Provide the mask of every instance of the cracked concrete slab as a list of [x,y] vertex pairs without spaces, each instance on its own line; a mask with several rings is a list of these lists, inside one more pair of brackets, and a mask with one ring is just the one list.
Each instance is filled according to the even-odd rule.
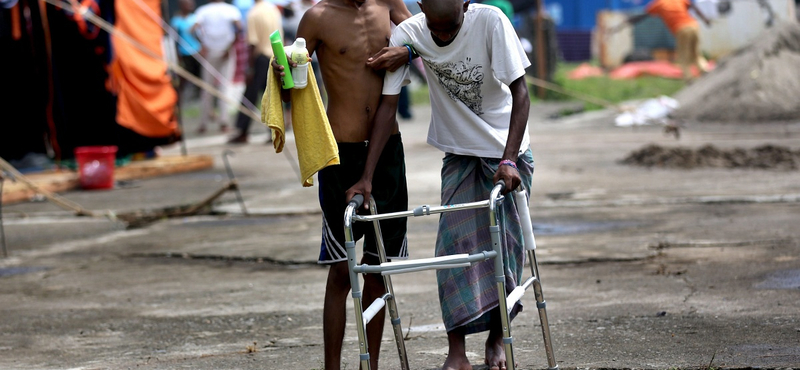
[[[627,153],[646,144],[698,146],[705,145],[748,147],[767,143],[800,148],[800,126],[777,124],[743,125],[699,125],[687,127],[679,141],[662,135],[658,127],[616,128],[603,111],[576,115],[566,120],[547,119],[548,105],[533,107],[530,131],[536,165],[530,212],[537,236],[537,252],[556,358],[562,369],[611,369],[800,368],[800,288],[799,173],[795,171],[726,170],[650,170],[617,164]],[[235,146],[236,156],[230,158],[251,217],[243,217],[231,192],[214,203],[215,215],[167,219],[133,230],[107,219],[76,218],[48,203],[17,204],[3,208],[10,258],[0,259],[0,369],[322,369],[321,315],[327,269],[316,265],[321,228],[316,188],[302,188],[287,160],[264,144]],[[88,209],[121,212],[190,204],[207,197],[227,181],[220,158],[210,170],[131,182],[109,191],[68,193],[64,195]],[[444,361],[447,339],[441,324],[435,273],[426,271],[393,278],[412,369],[437,369]],[[429,111],[417,106],[414,121],[401,123],[408,164],[410,206],[438,204],[440,153],[424,143]],[[528,293],[523,299],[527,306],[512,324],[517,362],[523,370],[547,368],[535,304]],[[409,219],[409,246],[412,257],[431,257],[436,234],[435,218],[423,217]],[[358,348],[350,304],[343,359],[346,368],[357,368]],[[190,151],[218,156],[226,148],[223,137],[191,140]],[[381,349],[381,369],[399,368],[391,330],[386,328]],[[466,338],[471,361],[481,370],[484,334]]]

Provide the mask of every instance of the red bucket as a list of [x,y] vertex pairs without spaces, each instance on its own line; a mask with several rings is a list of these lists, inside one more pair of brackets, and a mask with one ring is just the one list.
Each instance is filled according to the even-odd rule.
[[109,189],[113,188],[114,182],[114,176],[115,158],[117,150],[117,146],[87,146],[75,148],[75,156],[79,173],[80,182],[83,189]]

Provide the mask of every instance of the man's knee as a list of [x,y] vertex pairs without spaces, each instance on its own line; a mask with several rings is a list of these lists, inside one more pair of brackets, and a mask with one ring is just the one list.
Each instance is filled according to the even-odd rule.
[[327,285],[327,289],[337,289],[349,291],[350,287],[349,273],[349,269],[346,262],[337,262],[330,265],[329,269]]
[[379,257],[375,255],[365,253],[362,258],[361,263],[363,264],[376,265],[380,263]]

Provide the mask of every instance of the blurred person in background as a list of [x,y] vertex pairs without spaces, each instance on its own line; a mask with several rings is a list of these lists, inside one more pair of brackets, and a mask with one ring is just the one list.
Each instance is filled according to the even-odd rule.
[[[200,73],[201,67],[197,58],[201,48],[200,42],[194,36],[191,31],[195,23],[195,16],[193,13],[195,9],[195,4],[194,0],[178,0],[179,13],[172,18],[170,22],[171,27],[175,29],[181,39],[177,43],[177,47],[180,66],[195,76],[200,77]],[[179,93],[183,94],[188,82],[185,78],[181,77],[179,87]]]
[[653,0],[646,6],[644,14],[634,15],[630,17],[623,23],[609,29],[607,33],[612,34],[617,32],[628,25],[633,25],[651,16],[656,16],[660,18],[675,37],[676,41],[676,52],[677,60],[683,71],[684,78],[688,83],[692,78],[691,66],[696,66],[701,74],[708,72],[708,63],[700,52],[699,25],[689,12],[690,8],[708,27],[712,22],[689,0]]
[[[197,35],[202,47],[200,53],[220,75],[222,80],[218,79],[208,69],[203,69],[202,74],[203,81],[218,88],[223,94],[227,94],[228,87],[231,83],[235,60],[232,52],[236,35],[242,31],[241,14],[238,8],[221,0],[210,0],[208,4],[198,7],[195,13],[195,24],[192,29]],[[207,125],[214,120],[213,110],[214,110],[213,98],[209,91],[204,90],[201,95],[202,112],[201,123],[197,133],[204,133],[207,129]],[[220,131],[224,132],[228,131],[228,104],[221,98],[219,104],[219,117]]]
[[[254,4],[254,0],[232,0],[232,5],[239,9],[242,19],[241,18],[242,31],[238,33],[235,42],[234,40],[235,60],[235,67],[232,81],[237,90],[241,87],[242,89],[246,88],[246,73],[248,68],[250,55],[249,52],[249,44],[246,37],[247,25],[247,21],[246,16]],[[237,100],[241,98],[240,95]]]
[[[266,0],[256,0],[255,4],[248,13],[246,19],[246,36],[249,47],[248,67],[246,73],[246,88],[244,94],[244,98],[255,104],[259,96],[266,88],[270,60],[273,56],[270,39],[270,35],[276,30],[282,30],[282,19],[280,10],[273,4]],[[236,125],[238,131],[237,135],[230,139],[229,144],[248,143],[248,134],[252,118],[240,111],[237,116]],[[272,142],[270,137],[267,142]]]
[[291,0],[284,8],[283,17],[283,26],[285,39],[289,42],[292,42],[296,37],[298,28],[300,21],[307,10],[314,6],[319,0]]

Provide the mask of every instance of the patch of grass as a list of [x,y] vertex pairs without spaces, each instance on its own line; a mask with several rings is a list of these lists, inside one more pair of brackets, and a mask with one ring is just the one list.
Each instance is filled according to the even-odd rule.
[[[553,81],[568,91],[573,91],[603,99],[615,103],[632,100],[652,98],[664,95],[671,96],[684,87],[684,81],[651,76],[645,76],[629,80],[615,80],[606,76],[585,78],[581,80],[572,80],[567,78],[568,74],[580,65],[576,63],[559,63]],[[574,98],[549,90],[545,100],[575,100]],[[594,110],[604,108],[598,105],[586,102],[585,110]],[[528,86],[534,101],[539,101],[535,97],[537,86]]]
[[430,103],[428,85],[424,84],[419,84],[415,87],[410,87],[410,99],[411,105],[429,105]]
[[192,105],[194,106],[190,106],[182,108],[182,114],[184,118],[191,119],[196,119],[200,117],[201,111],[200,106],[198,105]]

